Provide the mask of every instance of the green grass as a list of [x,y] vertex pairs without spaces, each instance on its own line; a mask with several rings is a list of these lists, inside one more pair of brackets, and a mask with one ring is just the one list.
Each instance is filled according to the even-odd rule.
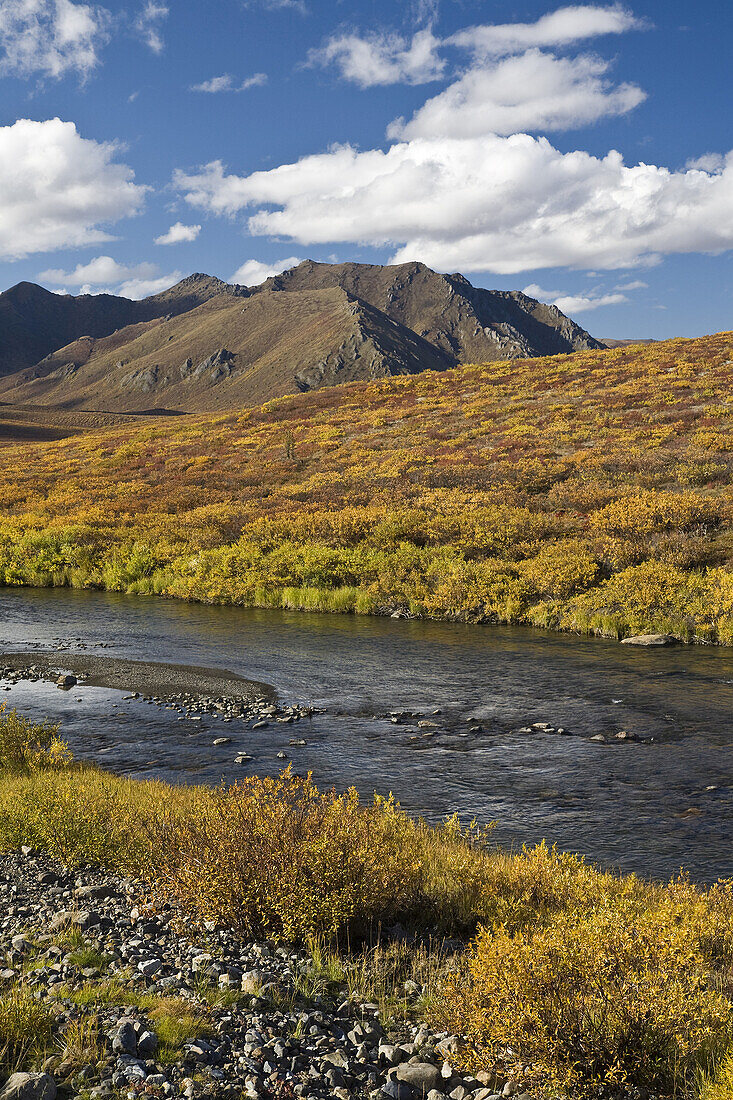
[[17,983],[10,991],[0,995],[0,1075],[9,1075],[19,1069],[30,1069],[39,1064],[51,1043],[56,1016],[55,1008],[36,999],[31,990]]

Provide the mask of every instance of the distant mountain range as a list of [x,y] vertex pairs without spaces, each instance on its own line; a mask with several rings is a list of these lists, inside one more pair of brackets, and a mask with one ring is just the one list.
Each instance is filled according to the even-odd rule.
[[463,363],[543,356],[605,347],[557,309],[520,293],[476,289],[462,275],[441,275],[418,263],[389,266],[354,264],[331,265],[307,261],[255,288],[229,285],[207,275],[193,274],[166,292],[136,302],[110,295],[59,296],[31,283],[21,283],[0,295],[0,401],[29,405],[52,405],[60,408],[129,412],[157,409],[203,411],[258,404],[275,397],[341,383],[447,369]]

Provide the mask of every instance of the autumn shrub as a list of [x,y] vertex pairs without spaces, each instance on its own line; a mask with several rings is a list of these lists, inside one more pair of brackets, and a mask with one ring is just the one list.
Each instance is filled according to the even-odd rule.
[[729,1100],[733,1095],[733,1052],[721,1061],[713,1073],[704,1076],[700,1092],[700,1100]]
[[34,722],[1,705],[0,710],[0,774],[20,775],[46,768],[56,768],[62,766],[71,759],[68,747],[59,737],[59,726],[46,722]]
[[569,539],[543,546],[539,553],[521,564],[520,571],[538,595],[544,598],[565,599],[593,586],[599,574],[599,565],[588,546],[576,539]]
[[[733,643],[733,619],[720,575],[733,564],[733,498],[730,476],[733,341],[724,333],[700,339],[503,363],[495,362],[287,397],[254,409],[123,424],[56,442],[11,445],[0,450],[0,581],[7,585],[65,585],[245,606],[377,614],[409,609],[410,614],[466,622],[503,622],[618,635],[661,629],[690,641]],[[656,606],[648,574],[627,572],[650,564],[656,571],[663,605]],[[284,453],[283,438],[297,446],[297,462]]]
[[0,850],[15,848],[27,843],[73,866],[89,863],[143,873],[150,864],[151,852],[144,824],[163,811],[174,821],[176,813],[193,812],[197,797],[206,797],[196,789],[176,788],[159,783],[124,780],[97,769],[65,764],[61,769],[51,768],[18,776],[0,773]]
[[391,800],[376,800],[373,806],[363,808],[354,789],[342,794],[318,791],[309,778],[300,778],[287,771],[279,778],[252,778],[214,793],[194,815],[170,824],[162,819],[154,825],[153,845],[160,854],[155,871],[156,889],[198,920],[214,920],[235,928],[243,935],[295,939],[319,933],[334,934],[347,928],[358,934],[407,912],[419,901],[422,877],[413,844],[405,844],[410,825]]
[[599,1087],[635,1086],[651,1089],[664,1096],[692,1096],[701,1073],[711,1070],[730,1047],[733,1036],[733,1008],[729,999],[712,987],[710,971],[695,928],[682,904],[640,905],[636,898],[613,899],[590,909],[571,909],[538,930],[511,932],[503,927],[482,930],[457,976],[448,982],[441,1011],[445,1026],[464,1035],[463,1065],[474,1070],[490,1068],[502,1077],[511,1076],[548,1096],[565,1089],[577,1097],[596,1096]]

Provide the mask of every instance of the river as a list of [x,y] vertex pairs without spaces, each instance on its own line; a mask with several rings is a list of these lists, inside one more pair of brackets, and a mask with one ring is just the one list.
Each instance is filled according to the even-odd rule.
[[[297,724],[255,729],[206,717],[198,723],[180,722],[175,712],[126,698],[123,692],[82,685],[66,693],[47,683],[18,683],[0,698],[31,717],[58,720],[77,757],[95,759],[116,773],[186,782],[232,781],[247,773],[233,762],[238,751],[252,755],[249,773],[275,774],[284,766],[276,754],[284,750],[299,773],[311,770],[319,786],[357,787],[364,796],[392,791],[405,809],[436,821],[456,811],[465,820],[496,821],[496,841],[514,846],[546,839],[598,862],[648,877],[665,878],[684,868],[697,881],[733,876],[733,651],[713,648],[634,649],[609,641],[519,629],[213,607],[157,599],[65,590],[0,590],[0,651],[64,648],[101,655],[219,668],[273,685],[284,703],[303,703],[325,711]],[[419,711],[437,725],[427,738],[414,722],[392,724],[388,711]],[[648,741],[601,744],[587,740],[595,734],[613,735],[624,729]],[[573,736],[517,732],[536,721],[566,728]],[[226,733],[234,742],[217,748],[212,741]],[[287,745],[293,736],[307,739],[305,748]]]

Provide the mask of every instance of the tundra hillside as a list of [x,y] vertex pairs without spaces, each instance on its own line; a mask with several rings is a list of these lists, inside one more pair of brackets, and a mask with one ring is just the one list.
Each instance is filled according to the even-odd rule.
[[515,623],[620,636],[646,631],[672,632],[685,640],[733,644],[733,550],[731,472],[733,468],[733,333],[537,359],[467,366],[290,396],[241,412],[150,419],[144,428],[126,424],[37,445],[11,445],[0,451],[0,583],[89,587],[243,605],[380,614],[399,612],[463,621]]

